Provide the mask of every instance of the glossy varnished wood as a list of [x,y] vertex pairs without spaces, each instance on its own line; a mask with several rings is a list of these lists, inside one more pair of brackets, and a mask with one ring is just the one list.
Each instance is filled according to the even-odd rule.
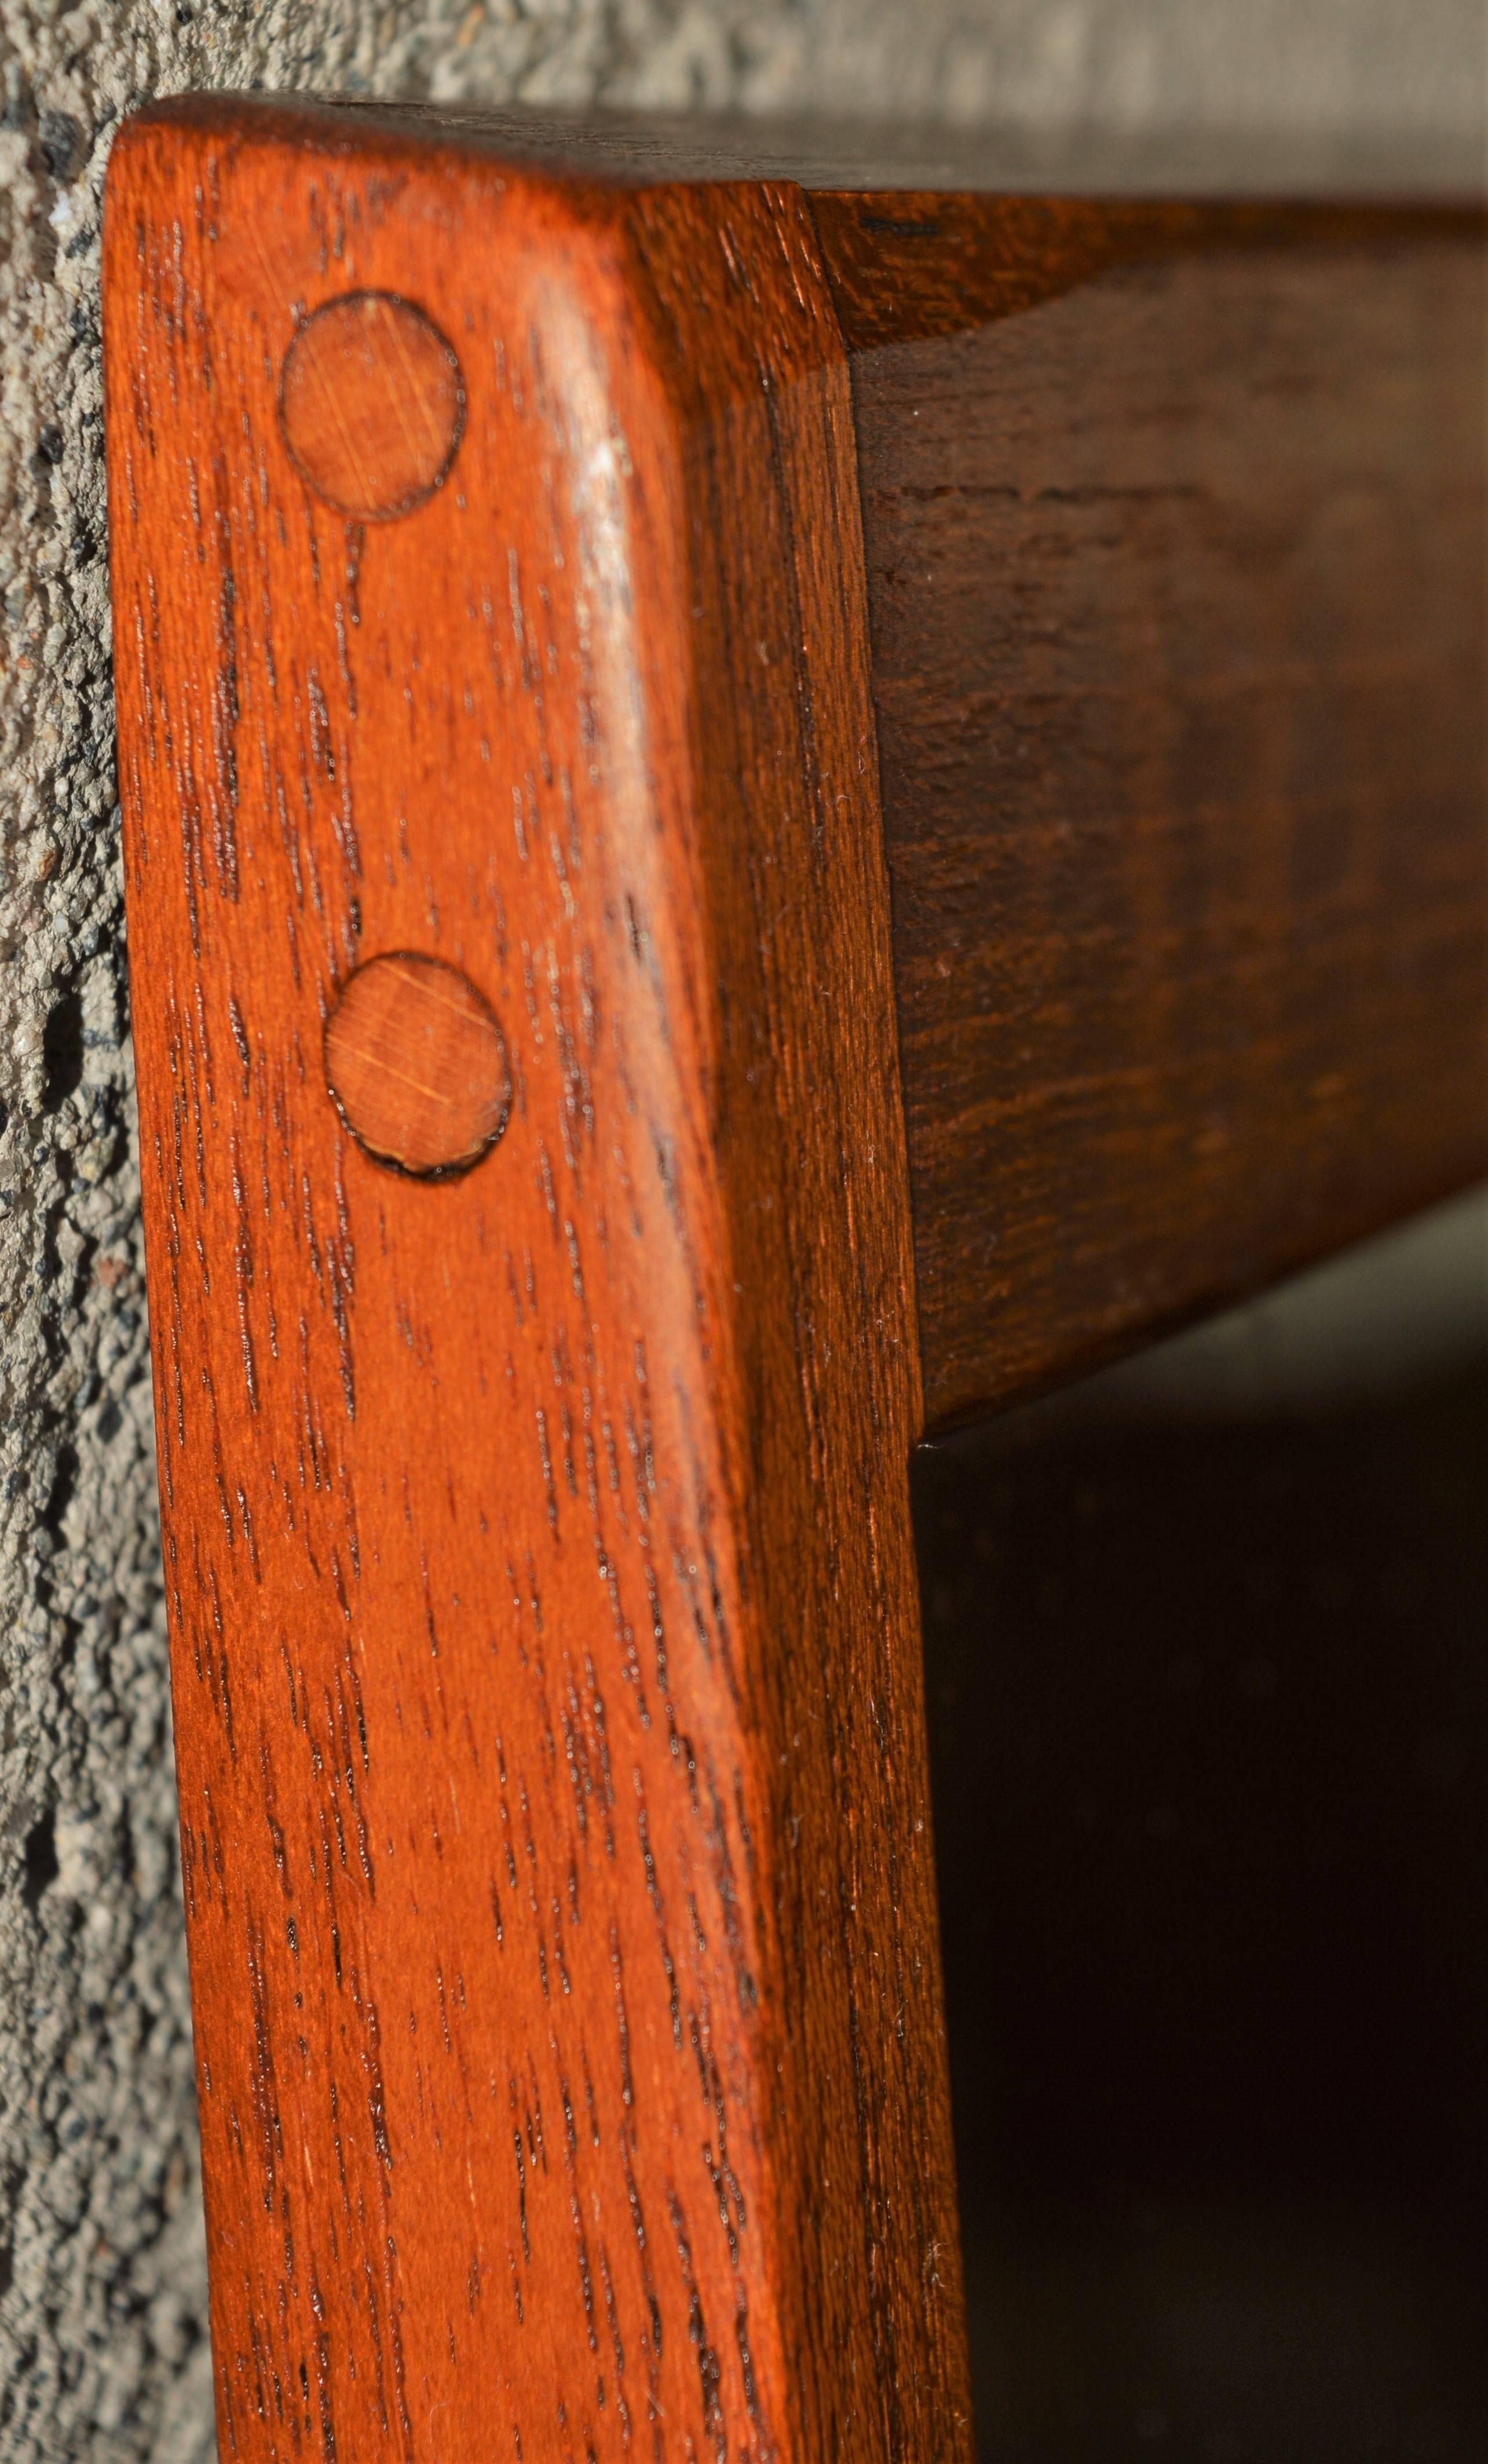
[[[956,2456],[968,2441],[907,1481],[921,1404],[846,361],[803,200],[790,189],[608,191],[530,176],[449,140],[285,106],[169,107],[125,133],[110,172],[107,297],[118,692],[176,1729],[207,2187],[220,2440],[225,2457],[479,2459]],[[360,1144],[419,1010],[347,1039],[325,1035],[361,966],[403,952],[456,967],[503,1032],[513,1100],[501,1140],[452,1178],[410,1178]],[[372,405],[304,432],[283,369],[333,305],[375,295],[417,309],[458,361],[461,434],[441,484],[411,490],[376,317]],[[336,512],[338,456],[369,517]],[[408,428],[430,466],[424,403]]]
[[110,175],[106,294],[121,778],[176,1710],[224,2453],[438,2459],[956,2457],[968,2441],[906,1471],[920,1428],[1057,1377],[1488,1169],[1482,1111],[1481,222],[1465,210],[948,196],[778,148],[708,185],[675,134],[226,99],[165,105],[125,133]]
[[812,200],[853,367],[927,1411],[942,1422],[1069,1375],[1488,1173],[1488,835],[1484,724],[1484,224],[1477,212],[889,195]]

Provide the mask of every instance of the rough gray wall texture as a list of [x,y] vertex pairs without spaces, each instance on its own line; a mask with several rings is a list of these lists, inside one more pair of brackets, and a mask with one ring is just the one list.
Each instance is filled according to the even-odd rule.
[[0,588],[5,609],[0,686],[0,2453],[9,2464],[205,2457],[211,2449],[199,2205],[156,1535],[112,758],[98,304],[99,187],[111,133],[137,100],[180,88],[254,85],[886,116],[976,126],[1001,120],[1050,130],[1198,127],[1471,133],[1479,107],[1482,19],[1474,0],[0,0]]

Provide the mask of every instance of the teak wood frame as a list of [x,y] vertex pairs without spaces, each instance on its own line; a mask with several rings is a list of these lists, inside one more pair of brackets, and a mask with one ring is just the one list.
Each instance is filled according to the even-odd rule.
[[[1247,799],[1262,880],[1220,878],[1224,803],[1094,839],[1068,911],[1048,908],[1062,841],[988,837],[957,749],[1002,654],[919,588],[922,507],[1008,490],[1002,436],[976,429],[992,327],[1120,266],[1193,338],[1189,265],[1241,266],[1293,396],[1345,356],[1359,467],[1389,470],[1449,562],[1474,535],[1471,346],[1406,406],[1371,305],[1388,266],[1420,319],[1481,265],[1477,216],[874,196],[758,179],[696,184],[536,165],[471,124],[235,99],[164,106],[125,129],[110,173],[105,290],[120,769],[175,1707],[223,2456],[418,2459],[957,2457],[970,2444],[907,1468],[924,1421],[1039,1382],[1469,1177],[1488,1163],[1474,1090],[1484,906],[1462,592],[1419,596],[1434,781],[1419,860],[1394,883],[1360,754],[1330,828],[1275,775]],[[324,1038],[354,971],[392,952],[458,968],[511,1072],[449,1177],[419,1178],[366,1149]],[[410,487],[442,363],[393,431],[294,429],[286,362],[318,308],[370,297],[427,319],[459,374],[450,459]],[[1379,686],[1368,522],[1341,541],[1350,650]],[[1043,325],[1026,387],[1073,456],[1065,329]],[[1130,594],[1175,548],[1127,529],[1110,563],[1150,666],[1151,615]],[[1130,783],[1089,743],[1083,781],[1043,748],[1044,804]],[[981,1228],[998,1172],[1017,1194],[995,1264]],[[1344,283],[1344,322],[1311,342],[1296,316]],[[1027,946],[1039,984],[992,997]],[[1231,633],[1254,556],[1218,591]],[[1091,490],[1047,488],[1050,524]]]

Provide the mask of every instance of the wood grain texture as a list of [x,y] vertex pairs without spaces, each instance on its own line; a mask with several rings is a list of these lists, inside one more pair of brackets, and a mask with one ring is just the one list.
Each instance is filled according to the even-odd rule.
[[[906,1464],[920,1425],[1053,1380],[1484,1171],[1480,220],[1462,214],[877,193],[656,180],[656,150],[621,143],[612,181],[517,165],[505,122],[228,99],[164,105],[125,133],[110,176],[106,295],[121,770],[169,1597],[224,2454],[265,2458],[956,2457],[968,2443]],[[502,1030],[511,1114],[500,1142],[475,1041],[405,1067],[449,1023],[404,1001],[429,960],[456,970]]]
[[[847,372],[807,213],[791,190],[604,191],[526,176],[457,143],[264,103],[169,105],[125,130],[110,169],[106,289],[119,711],[175,1713],[206,2170],[220,2436],[224,2458],[428,2459],[956,2457],[968,2441],[907,1484],[920,1408]],[[458,966],[506,1027],[514,1094],[503,1140],[463,1177],[430,1184],[390,1174],[344,1132],[320,1067],[324,1017],[357,962],[409,949]],[[447,484],[401,520],[344,521],[295,472],[277,415],[283,360],[317,307],[369,290],[412,301],[449,337],[464,375],[465,429]]]
[[927,1411],[935,1423],[1059,1381],[1488,1174],[1488,801],[1484,733],[1484,229],[1480,213],[898,196],[812,200],[852,361]]

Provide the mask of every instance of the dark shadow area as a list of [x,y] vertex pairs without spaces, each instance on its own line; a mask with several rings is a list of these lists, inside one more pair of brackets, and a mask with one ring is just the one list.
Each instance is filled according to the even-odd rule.
[[49,1114],[55,1112],[69,1096],[75,1094],[82,1083],[85,1059],[85,1024],[81,993],[75,989],[64,992],[49,1012],[43,1031],[43,1056],[46,1071],[42,1110]]
[[45,1892],[57,1878],[60,1868],[56,1848],[55,1813],[47,1812],[32,1826],[24,1844],[24,1877],[21,1895],[25,1905],[34,1914]]
[[1351,1386],[1205,1416],[1168,1389],[1103,1381],[926,1452],[915,1476],[952,2066],[981,2464],[1484,2464],[1488,2447],[1488,1367],[1479,1326],[1465,1330],[1460,1358],[1398,1370],[1385,1392]]

